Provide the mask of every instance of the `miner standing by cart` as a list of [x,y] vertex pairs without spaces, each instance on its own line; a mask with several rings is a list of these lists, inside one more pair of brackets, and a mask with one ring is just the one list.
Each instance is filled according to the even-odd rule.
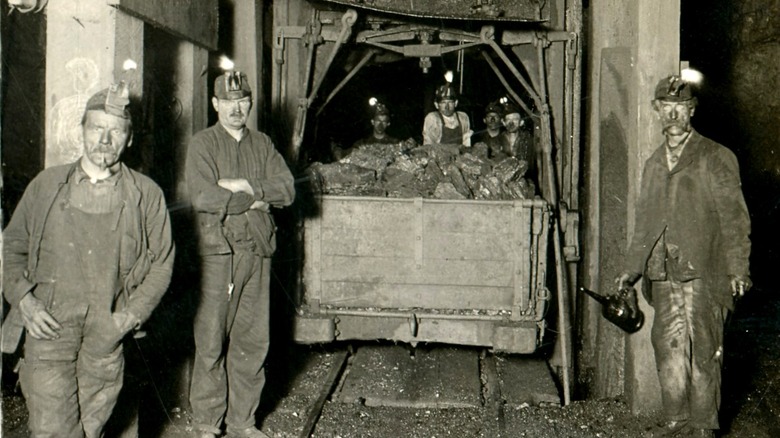
[[451,83],[447,82],[436,90],[434,103],[436,110],[427,114],[424,120],[423,133],[423,144],[452,144],[463,145],[469,147],[471,146],[471,136],[473,133],[470,128],[470,120],[467,114],[456,110],[458,103],[457,93]]
[[33,437],[100,437],[116,403],[123,382],[124,362],[122,341],[148,319],[167,289],[171,278],[174,254],[169,217],[162,191],[151,179],[130,169],[119,161],[122,153],[133,141],[128,87],[121,83],[98,92],[87,101],[81,124],[83,133],[83,156],[74,163],[49,168],[39,173],[27,188],[4,233],[4,295],[12,309],[3,326],[3,352],[13,352],[19,340],[22,324],[26,333],[20,381],[29,412],[29,428]]
[[527,163],[526,177],[538,184],[537,177],[537,163],[541,160],[540,155],[534,146],[534,141],[533,134],[527,129],[525,120],[521,114],[519,107],[510,101],[506,101],[502,106],[502,123],[505,128],[503,132],[487,141],[490,157],[496,159],[502,159],[508,157],[514,157]]
[[246,124],[254,100],[245,73],[229,70],[216,78],[212,104],[218,115],[218,123],[196,134],[189,145],[186,166],[187,185],[195,212],[201,272],[200,297],[194,323],[195,355],[190,394],[194,427],[201,437],[219,437],[224,421],[229,437],[267,437],[255,425],[255,414],[265,382],[264,365],[269,346],[269,308],[270,258],[275,249],[275,226],[269,208],[289,206],[294,199],[294,179],[283,158],[266,134],[249,129]]
[[624,270],[616,280],[621,288],[633,285],[642,275],[646,281],[643,293],[655,311],[651,339],[655,354],[663,405],[663,422],[653,428],[653,436],[673,436],[686,432],[701,437],[712,437],[719,427],[718,412],[721,396],[721,369],[723,357],[723,331],[727,312],[734,310],[734,297],[741,297],[751,286],[748,259],[750,251],[750,220],[742,192],[736,156],[725,147],[699,134],[690,124],[698,102],[692,91],[692,84],[675,75],[658,82],[652,104],[662,124],[665,141],[646,162],[637,207],[635,227]]

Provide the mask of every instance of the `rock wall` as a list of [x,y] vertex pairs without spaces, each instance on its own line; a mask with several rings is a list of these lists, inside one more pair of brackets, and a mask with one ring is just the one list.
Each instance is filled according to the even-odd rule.
[[735,152],[740,162],[745,195],[753,221],[753,236],[752,269],[754,280],[771,279],[771,267],[780,261],[780,253],[771,245],[775,240],[780,200],[780,128],[778,113],[780,101],[780,0],[746,0],[738,2],[727,0],[707,1],[697,0],[684,3],[682,13],[682,57],[704,73],[706,80],[701,89],[700,104],[694,119],[694,126],[703,133],[724,144]]

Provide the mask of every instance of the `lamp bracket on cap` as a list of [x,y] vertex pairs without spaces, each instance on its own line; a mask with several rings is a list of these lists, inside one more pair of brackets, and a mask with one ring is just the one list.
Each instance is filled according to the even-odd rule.
[[123,81],[110,85],[106,96],[105,105],[106,112],[120,116],[124,116],[127,106],[130,102],[129,93],[129,88],[125,82]]
[[694,99],[692,88],[692,84],[680,76],[678,75],[671,75],[659,81],[656,87],[654,97],[655,99],[678,102],[686,101]]
[[246,74],[237,70],[228,70],[216,78],[214,90],[217,98],[230,100],[241,99],[248,96],[251,96],[251,89]]

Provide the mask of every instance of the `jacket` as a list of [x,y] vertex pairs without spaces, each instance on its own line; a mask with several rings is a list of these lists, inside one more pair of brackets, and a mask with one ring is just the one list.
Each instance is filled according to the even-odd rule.
[[[162,190],[148,177],[120,164],[120,170],[123,174],[123,198],[125,205],[123,216],[124,229],[120,246],[120,269],[123,285],[122,292],[116,302],[116,308],[130,312],[143,323],[149,318],[169,286],[175,255],[175,247],[172,240],[170,220]],[[18,308],[19,301],[36,287],[36,273],[41,242],[50,212],[58,196],[71,179],[79,163],[75,163],[48,168],[38,174],[26,189],[7,227],[3,232],[4,278],[4,297],[11,306],[11,311],[3,324],[2,337],[2,352],[12,352],[16,350],[23,328],[22,318]]]
[[[250,210],[251,205],[256,201],[263,201],[274,207],[288,206],[292,203],[295,193],[293,176],[282,157],[266,134],[248,129],[240,141],[236,141],[220,123],[216,124],[199,132],[193,137],[188,150],[186,164],[186,179],[189,193],[196,216],[196,228],[200,255],[229,254],[232,250],[225,231],[224,224],[229,215],[246,217],[247,225],[261,255],[269,256],[275,251],[275,225],[271,214],[260,210]],[[219,186],[218,181],[225,178],[245,178],[253,188],[254,196],[244,192],[234,193]]]
[[[670,269],[683,276],[680,280],[701,279],[711,292],[713,300],[726,308],[733,309],[733,301],[730,289],[731,276],[749,276],[750,232],[750,218],[742,193],[737,159],[729,149],[701,135],[694,130],[675,167],[670,172],[667,163],[665,144],[658,148],[647,161],[643,173],[640,194],[637,205],[634,233],[626,259],[625,271],[637,275],[644,275],[646,280],[663,280]],[[673,247],[676,258],[670,258],[667,251]],[[652,297],[647,290],[646,298],[652,303]],[[668,266],[676,260],[679,265]]]

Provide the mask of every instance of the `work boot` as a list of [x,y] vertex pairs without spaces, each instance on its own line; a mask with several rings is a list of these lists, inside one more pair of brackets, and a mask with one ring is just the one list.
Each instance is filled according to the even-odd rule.
[[220,429],[210,426],[201,424],[197,424],[193,426],[193,432],[192,436],[195,438],[216,438],[222,435]]
[[228,427],[227,433],[227,437],[230,438],[236,437],[237,438],[272,438],[260,430],[254,427],[250,427],[245,429],[237,429]]
[[665,421],[667,422],[658,423],[648,429],[649,435],[646,435],[652,438],[669,437],[680,437],[687,424],[687,421]]

